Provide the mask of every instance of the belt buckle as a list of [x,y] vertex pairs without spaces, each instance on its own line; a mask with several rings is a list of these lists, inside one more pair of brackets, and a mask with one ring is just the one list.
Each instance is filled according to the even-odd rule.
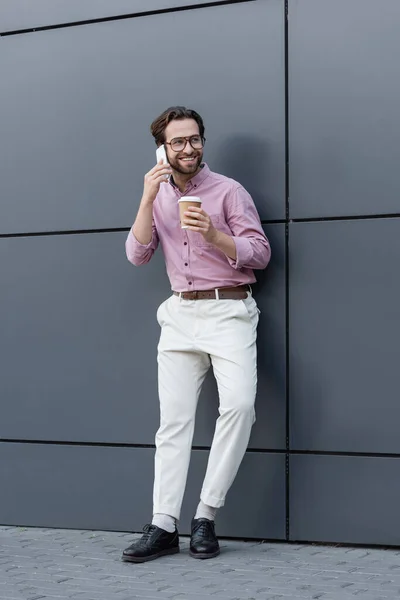
[[198,298],[198,291],[193,291],[192,293],[191,291],[192,297],[193,300],[197,300]]

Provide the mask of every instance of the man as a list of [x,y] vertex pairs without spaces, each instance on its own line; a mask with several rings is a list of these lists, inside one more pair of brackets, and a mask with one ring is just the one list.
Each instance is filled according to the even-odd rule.
[[[264,269],[269,263],[271,252],[252,199],[242,186],[234,180],[212,172],[203,161],[204,125],[198,112],[178,106],[167,109],[152,123],[151,131],[158,147],[165,144],[169,165],[161,161],[145,176],[143,193],[136,219],[126,241],[126,253],[129,261],[137,266],[148,263],[160,242],[164,255],[173,293],[158,309],[157,318],[162,330],[158,348],[158,375],[161,422],[156,437],[155,471],[152,524],[145,526],[143,536],[123,552],[123,561],[142,562],[179,551],[179,539],[176,525],[179,518],[189,465],[197,402],[206,373],[212,364],[219,391],[219,414],[199,504],[192,523],[190,553],[193,558],[211,558],[219,555],[219,545],[215,534],[214,521],[217,509],[224,505],[226,495],[235,477],[247,447],[255,416],[254,407],[257,379],[256,354],[256,333],[259,312],[249,286],[255,281],[253,269]],[[178,200],[187,195],[201,197],[202,207],[190,207],[185,213],[185,228],[180,228]]]

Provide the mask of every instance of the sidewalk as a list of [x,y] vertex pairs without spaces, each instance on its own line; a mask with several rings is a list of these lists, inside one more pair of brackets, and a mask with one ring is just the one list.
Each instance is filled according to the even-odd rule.
[[383,600],[400,598],[400,550],[358,549],[298,545],[249,543],[221,540],[222,551],[220,557],[206,561],[194,560],[188,556],[188,539],[183,537],[180,554],[139,565],[120,562],[121,552],[135,536],[119,533],[55,530],[0,527],[0,600],[135,600],[205,600],[209,598],[217,600],[301,600],[305,599],[340,600]]

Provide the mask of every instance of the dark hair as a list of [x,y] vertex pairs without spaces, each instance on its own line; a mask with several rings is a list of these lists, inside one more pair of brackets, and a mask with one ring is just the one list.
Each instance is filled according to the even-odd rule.
[[199,132],[202,138],[204,135],[205,129],[202,117],[195,111],[182,106],[174,106],[167,109],[158,117],[152,122],[150,129],[157,145],[158,146],[165,142],[165,130],[169,123],[174,120],[192,119],[195,120],[199,127]]

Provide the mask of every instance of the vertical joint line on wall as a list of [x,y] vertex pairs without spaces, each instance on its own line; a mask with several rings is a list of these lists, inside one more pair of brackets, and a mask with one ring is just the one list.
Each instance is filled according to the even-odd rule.
[[289,164],[289,88],[289,24],[288,13],[289,9],[288,4],[289,0],[285,0],[285,4],[284,43],[285,81],[285,88],[284,92],[285,102],[285,214],[287,222],[290,218],[289,209],[290,195]]
[[289,416],[290,402],[289,369],[290,365],[289,352],[289,223],[290,217],[289,208],[290,192],[289,187],[290,183],[289,176],[289,24],[288,17],[289,5],[288,7],[289,0],[285,0],[284,46],[285,66],[285,215],[286,219],[285,230],[285,316],[286,326],[285,330],[286,348],[285,360],[286,384],[285,392],[286,396],[286,448],[285,471],[286,495],[286,540],[289,541],[290,535],[290,463],[289,459],[290,441],[290,421]]
[[285,332],[285,360],[286,384],[285,388],[286,402],[286,461],[285,465],[286,501],[286,541],[289,541],[290,533],[290,413],[290,375],[289,328],[289,223],[285,223],[285,314],[286,325]]

